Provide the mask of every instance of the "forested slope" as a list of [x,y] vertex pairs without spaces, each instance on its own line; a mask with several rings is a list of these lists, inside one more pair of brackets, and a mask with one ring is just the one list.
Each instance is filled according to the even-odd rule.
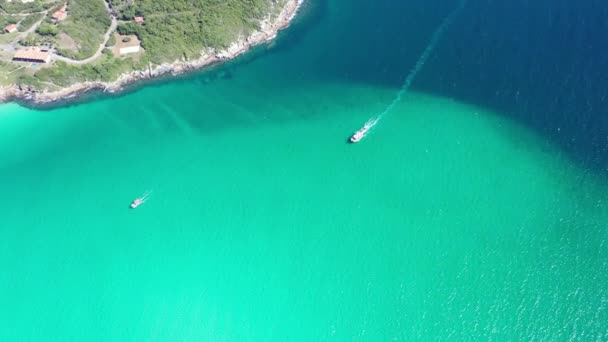
[[[123,34],[134,34],[138,35],[151,60],[155,62],[159,62],[183,58],[187,59],[199,56],[203,48],[225,48],[241,34],[245,35],[258,28],[259,22],[284,4],[286,0],[130,0],[111,0],[110,2],[119,19],[125,21],[118,26],[119,32]],[[145,18],[145,22],[142,26],[131,21],[136,16],[141,16]]]

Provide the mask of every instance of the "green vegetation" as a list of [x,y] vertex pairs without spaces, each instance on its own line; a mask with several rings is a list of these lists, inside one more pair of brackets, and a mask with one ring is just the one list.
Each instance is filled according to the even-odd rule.
[[28,86],[36,88],[40,88],[41,86],[40,80],[33,76],[27,73],[23,72],[16,72],[15,80],[15,84],[22,86]]
[[110,54],[104,53],[96,62],[89,64],[79,66],[69,65],[63,62],[56,62],[55,66],[51,68],[45,68],[38,71],[33,75],[40,81],[52,83],[59,86],[67,86],[74,83],[84,81],[111,81],[116,80],[121,73],[136,69],[141,69],[145,67],[146,62],[136,62],[130,59],[121,59],[113,58]]
[[[228,47],[240,36],[246,36],[254,30],[258,29],[260,20],[277,14],[287,0],[108,0],[120,21],[116,31],[122,35],[136,35],[146,52],[135,57],[115,57],[110,48],[115,45],[117,39],[128,42],[130,38],[116,38],[113,33],[96,61],[82,65],[69,64],[59,61],[39,69],[35,69],[8,62],[9,55],[2,57],[4,62],[0,61],[0,74],[10,75],[0,81],[4,83],[30,85],[37,87],[61,87],[84,81],[114,81],[124,72],[145,69],[150,63],[157,64],[178,59],[198,58],[206,49],[220,49]],[[35,31],[20,39],[19,43],[24,46],[53,46],[59,54],[71,59],[82,60],[93,56],[103,42],[104,35],[111,26],[111,18],[103,0],[69,0],[67,4],[68,18],[56,24],[50,17],[65,4],[65,0],[50,1],[38,0],[25,4],[19,1],[0,0],[0,23],[18,23],[18,30],[24,32],[43,19]],[[139,25],[132,20],[136,16],[144,16],[145,22]]]
[[18,26],[18,31],[22,32],[27,31],[30,27],[31,29],[32,25],[40,20],[44,14],[42,13],[35,13],[27,16],[22,20],[21,21]]
[[46,19],[49,23],[53,22],[52,16],[55,12],[59,10],[64,6],[65,2],[59,2],[57,3],[56,3],[51,6],[49,6],[47,14]]
[[48,46],[53,45],[54,41],[54,37],[50,35],[44,36],[37,33],[31,33],[24,38],[19,41],[19,45],[20,44],[24,46]]
[[3,34],[4,32],[3,28],[8,25],[11,24],[15,24],[18,22],[18,18],[14,16],[0,15],[0,28],[2,31]]
[[39,40],[39,36],[35,34],[29,34],[29,35],[23,38],[18,43],[24,46],[33,46],[38,45],[41,41]]
[[58,28],[54,25],[45,23],[41,23],[41,24],[36,30],[37,33],[43,36],[56,36],[59,32]]
[[37,0],[32,2],[24,3],[20,1],[15,1],[9,2],[6,0],[0,0],[0,9],[5,12],[9,14],[30,13],[36,12],[40,12],[45,10],[45,2],[41,0]]
[[16,70],[20,67],[14,64],[6,62],[0,61],[0,85],[16,84],[21,70]]
[[115,35],[113,34],[111,34],[108,40],[105,45],[107,47],[111,47],[115,45],[116,43]]
[[139,37],[151,60],[156,63],[164,62],[182,58],[197,58],[205,48],[226,48],[241,34],[246,34],[258,28],[258,22],[273,11],[275,7],[282,6],[286,0],[140,0],[136,1],[124,0],[111,0],[113,7],[120,17],[125,20],[130,20],[136,15],[144,16],[146,22],[142,25],[138,25],[132,22],[120,24],[117,31],[121,34],[135,34]]
[[61,51],[66,57],[79,60],[85,59],[92,56],[99,49],[99,45],[103,43],[103,36],[109,28],[111,24],[111,19],[104,4],[103,0],[70,0],[68,7],[68,17],[58,25],[59,30],[64,32],[72,38],[78,45],[78,51],[66,50]]
[[0,85],[16,85],[31,86],[37,88],[41,86],[41,85],[38,79],[32,75],[30,71],[26,70],[22,65],[0,61]]
[[124,35],[130,35],[137,34],[139,27],[136,23],[132,22],[123,22],[118,25],[117,30],[119,34]]

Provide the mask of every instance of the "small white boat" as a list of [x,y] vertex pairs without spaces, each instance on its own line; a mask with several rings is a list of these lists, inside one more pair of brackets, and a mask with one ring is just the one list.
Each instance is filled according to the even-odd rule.
[[148,190],[143,196],[137,198],[130,204],[130,208],[134,209],[138,207],[146,201],[150,193]]
[[350,142],[353,143],[359,142],[361,140],[365,137],[365,135],[369,129],[367,126],[364,126],[364,127],[355,132],[350,138]]
[[144,201],[142,198],[137,198],[131,203],[130,208],[134,209],[141,205]]
[[351,136],[349,140],[351,143],[355,143],[361,141],[366,135],[373,126],[377,123],[379,119],[377,118],[373,118],[375,119],[370,120],[364,124],[364,126],[357,131]]

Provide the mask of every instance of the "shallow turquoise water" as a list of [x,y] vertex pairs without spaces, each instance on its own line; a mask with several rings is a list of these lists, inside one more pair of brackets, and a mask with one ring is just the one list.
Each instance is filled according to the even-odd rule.
[[[310,2],[298,23],[271,46],[263,47],[240,60],[194,76],[147,86],[120,97],[99,97],[83,104],[43,111],[29,110],[13,104],[0,106],[0,210],[0,340],[36,341],[364,340],[465,339],[527,340],[608,339],[607,258],[608,187],[604,178],[574,162],[547,139],[487,108],[413,91],[382,120],[366,140],[354,146],[345,143],[350,134],[393,99],[397,88],[328,69],[328,65],[338,65],[336,52],[310,48],[324,39],[333,39],[324,28],[349,24],[348,7],[356,18],[360,4]],[[153,190],[150,200],[136,210],[128,210],[129,202],[147,190]]]

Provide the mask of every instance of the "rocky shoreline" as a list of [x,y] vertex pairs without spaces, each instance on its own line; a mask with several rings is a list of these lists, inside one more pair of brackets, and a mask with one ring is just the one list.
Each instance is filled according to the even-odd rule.
[[122,91],[126,86],[142,80],[146,80],[168,75],[178,75],[224,61],[230,60],[244,53],[254,46],[266,42],[275,38],[279,30],[286,28],[294,17],[303,0],[288,0],[284,7],[276,18],[263,20],[260,25],[261,29],[251,34],[247,37],[241,37],[228,48],[220,51],[204,51],[198,59],[190,61],[180,60],[153,66],[145,70],[136,70],[120,75],[116,81],[110,82],[87,82],[77,83],[61,89],[53,91],[46,89],[41,90],[28,86],[18,85],[0,86],[0,102],[19,101],[38,105],[67,100],[93,90],[100,90],[106,92],[115,92]]

